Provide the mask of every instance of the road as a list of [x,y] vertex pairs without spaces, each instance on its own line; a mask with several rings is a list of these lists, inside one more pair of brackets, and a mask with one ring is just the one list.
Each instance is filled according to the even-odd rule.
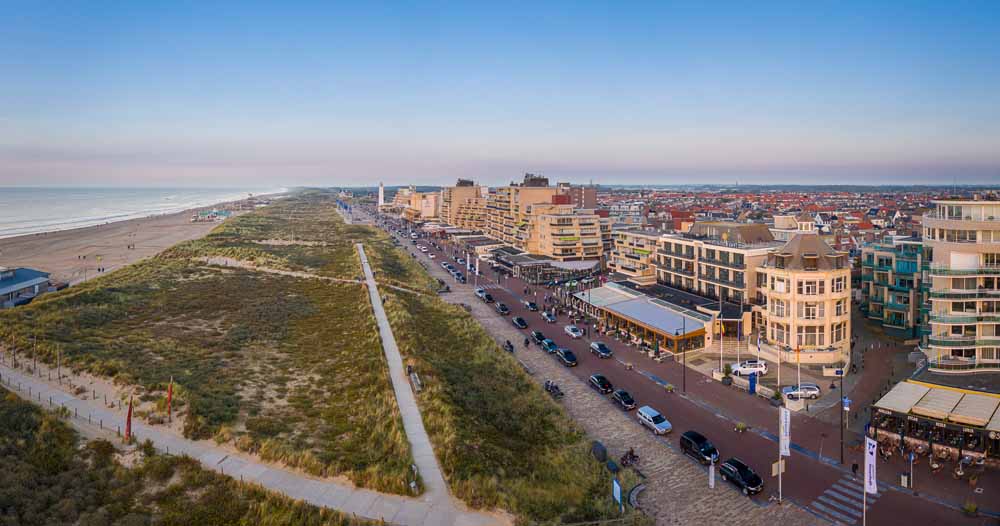
[[[573,350],[580,364],[567,370],[582,383],[595,373],[604,374],[616,386],[628,390],[640,405],[651,405],[667,416],[677,432],[692,429],[700,431],[716,444],[723,457],[738,456],[765,478],[765,491],[755,499],[762,500],[778,493],[777,481],[770,477],[771,464],[777,460],[777,411],[767,401],[724,386],[692,371],[687,372],[687,393],[666,393],[658,381],[668,381],[681,390],[683,367],[675,363],[655,363],[641,355],[607,342],[617,354],[616,359],[600,359],[588,352],[589,340],[573,339],[562,330],[567,322],[564,315],[554,324],[545,324],[538,312],[530,312],[523,304],[525,284],[515,278],[499,278],[495,272],[486,270],[480,279],[497,301],[505,303],[511,310],[511,316],[520,316],[529,322],[529,328],[519,332],[526,335],[532,330],[541,330],[559,346]],[[787,461],[782,483],[783,498],[792,500],[819,518],[844,524],[861,524],[862,502],[848,467],[854,462],[861,463],[860,453],[849,452],[842,467],[833,457],[839,457],[839,427],[802,415],[792,415],[793,452]],[[982,520],[964,518],[954,509],[894,488],[898,473],[886,468],[881,475],[880,495],[867,505],[867,524],[890,524],[903,519],[915,524],[980,524]],[[439,262],[453,250],[446,242],[435,240],[443,249],[435,260],[415,251],[408,239],[398,238],[429,265],[437,276],[446,276]],[[751,425],[751,431],[741,434],[734,431],[736,418]],[[520,337],[515,343],[519,352],[543,353],[536,345],[524,350]],[[455,291],[473,288],[473,283],[462,285],[452,280],[449,284]],[[536,286],[539,298],[548,291]],[[535,302],[535,294],[530,294],[527,299]],[[630,371],[625,363],[631,363],[635,366]]]

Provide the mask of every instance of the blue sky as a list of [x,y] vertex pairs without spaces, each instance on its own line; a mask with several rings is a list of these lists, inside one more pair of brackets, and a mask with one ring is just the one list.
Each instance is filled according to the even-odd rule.
[[705,2],[673,3],[516,2],[410,3],[322,2],[288,5],[247,2],[15,2],[6,6],[0,50],[0,184],[86,184],[173,185],[410,183],[443,184],[465,176],[493,184],[515,179],[527,170],[557,179],[611,183],[786,182],[1000,182],[1000,2],[895,2]]

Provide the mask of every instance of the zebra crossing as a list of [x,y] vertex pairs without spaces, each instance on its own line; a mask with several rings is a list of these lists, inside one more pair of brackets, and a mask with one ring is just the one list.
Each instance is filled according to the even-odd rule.
[[[864,489],[861,479],[853,479],[845,475],[828,488],[807,507],[810,512],[835,524],[841,524],[849,526],[861,523],[865,498],[863,493]],[[885,489],[884,484],[879,484],[879,493],[867,495],[867,505],[869,509],[884,493]]]

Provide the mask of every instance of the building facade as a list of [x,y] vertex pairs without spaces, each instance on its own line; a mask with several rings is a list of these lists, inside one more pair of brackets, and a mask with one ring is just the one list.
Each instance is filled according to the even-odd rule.
[[650,285],[656,283],[657,279],[656,264],[656,251],[661,233],[638,230],[614,230],[612,234],[612,249],[607,259],[607,266],[610,271],[619,273],[626,276],[628,280],[639,285]]
[[934,202],[935,210],[922,217],[925,251],[931,257],[928,271],[929,299],[929,333],[922,344],[931,366],[944,371],[1000,370],[1000,264],[1000,201],[994,197],[989,200],[943,200]]
[[483,197],[476,197],[464,201],[458,204],[454,212],[454,222],[450,224],[457,227],[480,232],[485,232],[487,223],[487,198]]
[[535,204],[551,203],[553,197],[559,194],[559,188],[549,186],[547,178],[526,174],[522,183],[499,187],[488,196],[485,235],[514,246],[518,243],[516,229],[526,224],[526,213],[529,206]]
[[766,329],[765,336],[773,349],[786,353],[782,360],[816,364],[841,364],[846,367],[850,363],[851,311],[850,266],[847,253],[835,251],[816,234],[798,234],[780,248],[770,252],[764,264],[759,269],[759,287],[765,300],[764,304],[754,308],[762,314],[761,318]]
[[892,238],[879,243],[869,243],[862,247],[861,264],[861,309],[867,318],[878,321],[888,334],[905,338],[917,338],[921,320],[920,309],[925,299],[921,288],[924,257],[922,241],[918,238]]
[[723,222],[701,222],[693,224],[687,233],[674,233],[661,235],[655,257],[657,278],[659,283],[710,298],[719,298],[732,303],[763,303],[764,299],[758,292],[757,268],[766,260],[769,251],[782,245],[774,241],[766,225]]
[[458,226],[459,215],[463,205],[469,200],[482,198],[482,187],[475,185],[473,181],[461,179],[458,179],[456,185],[442,188],[441,193],[441,201],[440,220],[450,225]]
[[534,255],[543,255],[559,261],[596,260],[604,258],[605,243],[610,244],[611,232],[610,220],[600,217],[591,210],[577,209],[573,204],[555,204],[538,203],[525,206],[521,218],[515,225],[513,246]]
[[27,303],[39,295],[47,291],[49,284],[49,274],[34,269],[0,267],[0,308],[7,308]]

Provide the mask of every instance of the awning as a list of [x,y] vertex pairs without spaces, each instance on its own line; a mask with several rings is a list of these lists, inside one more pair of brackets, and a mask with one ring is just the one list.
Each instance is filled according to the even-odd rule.
[[961,400],[948,417],[949,421],[979,427],[985,426],[990,420],[1000,403],[1000,399],[981,395],[971,394],[964,394]]
[[683,336],[704,330],[705,324],[704,322],[653,302],[648,297],[642,297],[609,305],[603,308],[607,311],[630,320],[662,334]]
[[915,414],[941,420],[947,419],[964,395],[960,392],[944,389],[932,389],[911,408],[911,412]]
[[898,413],[908,414],[913,406],[931,390],[927,387],[906,382],[900,382],[875,404],[875,407]]
[[642,294],[613,284],[606,285],[575,293],[574,297],[595,307],[602,308],[612,304],[632,299],[643,295]]
[[986,426],[986,430],[991,432],[995,432],[1000,434],[1000,409],[994,413],[994,414]]

